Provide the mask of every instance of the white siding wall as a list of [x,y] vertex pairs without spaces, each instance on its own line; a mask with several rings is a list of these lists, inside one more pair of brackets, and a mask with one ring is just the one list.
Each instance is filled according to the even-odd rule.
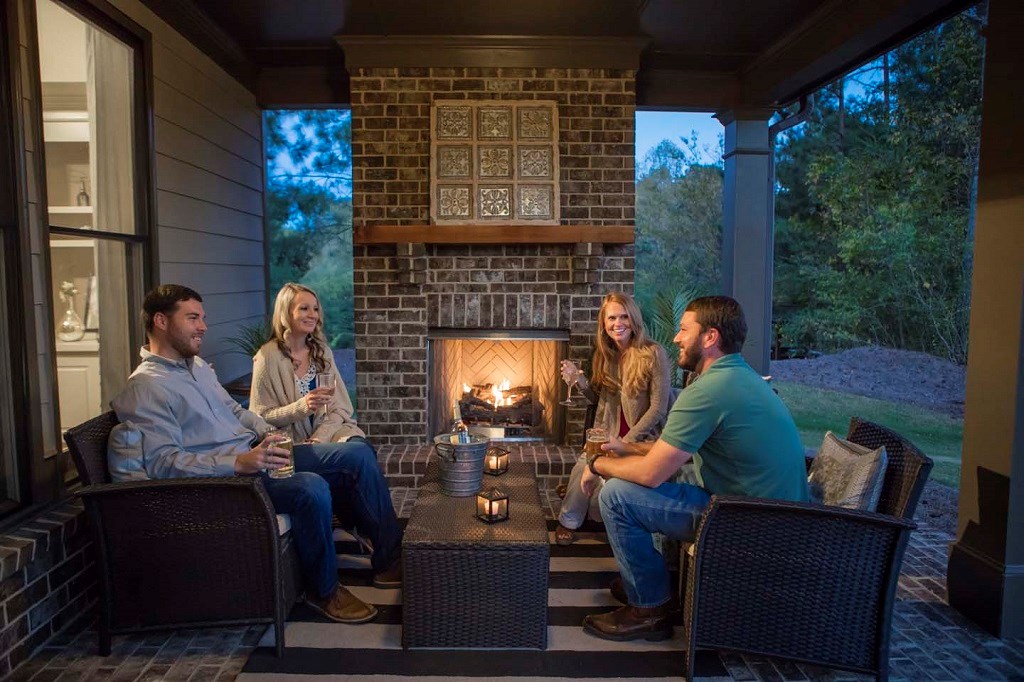
[[224,339],[236,333],[239,325],[256,323],[264,312],[265,290],[263,238],[263,173],[261,113],[252,94],[137,0],[113,0],[114,5],[152,33],[155,131],[155,179],[157,194],[157,246],[160,260],[158,282],[184,284],[201,292],[210,325],[201,354],[213,363],[223,382],[251,371],[251,360],[231,352]]

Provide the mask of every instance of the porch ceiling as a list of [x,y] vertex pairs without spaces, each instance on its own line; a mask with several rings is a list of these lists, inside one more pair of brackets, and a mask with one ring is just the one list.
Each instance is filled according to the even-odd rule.
[[[482,37],[559,37],[633,40],[623,45],[646,45],[639,55],[638,103],[641,107],[710,109],[787,102],[971,4],[968,0],[638,0],[518,0],[514,2],[468,0],[284,0],[142,0],[257,93],[263,102],[344,103],[348,97],[343,69],[345,40],[355,40],[365,47],[372,40],[376,52],[407,49],[410,39],[429,36]],[[549,41],[546,59],[558,58]]]

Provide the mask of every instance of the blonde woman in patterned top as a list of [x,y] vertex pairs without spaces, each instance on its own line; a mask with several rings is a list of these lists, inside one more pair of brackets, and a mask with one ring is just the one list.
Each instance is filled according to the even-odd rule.
[[[323,315],[318,298],[313,290],[300,284],[288,283],[283,286],[276,298],[272,322],[273,338],[260,349],[254,359],[254,368],[249,408],[276,427],[290,429],[295,442],[332,442],[365,441],[365,435],[353,417],[354,410],[344,383],[339,374],[323,331]],[[316,386],[317,374],[330,373],[334,378],[334,389]]]

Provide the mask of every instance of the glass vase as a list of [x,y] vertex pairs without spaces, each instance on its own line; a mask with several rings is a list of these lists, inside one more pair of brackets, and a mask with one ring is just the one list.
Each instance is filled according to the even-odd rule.
[[85,333],[84,326],[80,317],[73,309],[73,300],[69,302],[68,308],[65,312],[59,327],[57,336],[61,341],[68,342],[73,342],[82,339]]

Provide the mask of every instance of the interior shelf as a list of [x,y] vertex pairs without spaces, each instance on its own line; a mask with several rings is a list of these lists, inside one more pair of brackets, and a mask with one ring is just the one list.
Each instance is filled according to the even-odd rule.
[[93,214],[93,206],[48,206],[48,213],[65,214]]

